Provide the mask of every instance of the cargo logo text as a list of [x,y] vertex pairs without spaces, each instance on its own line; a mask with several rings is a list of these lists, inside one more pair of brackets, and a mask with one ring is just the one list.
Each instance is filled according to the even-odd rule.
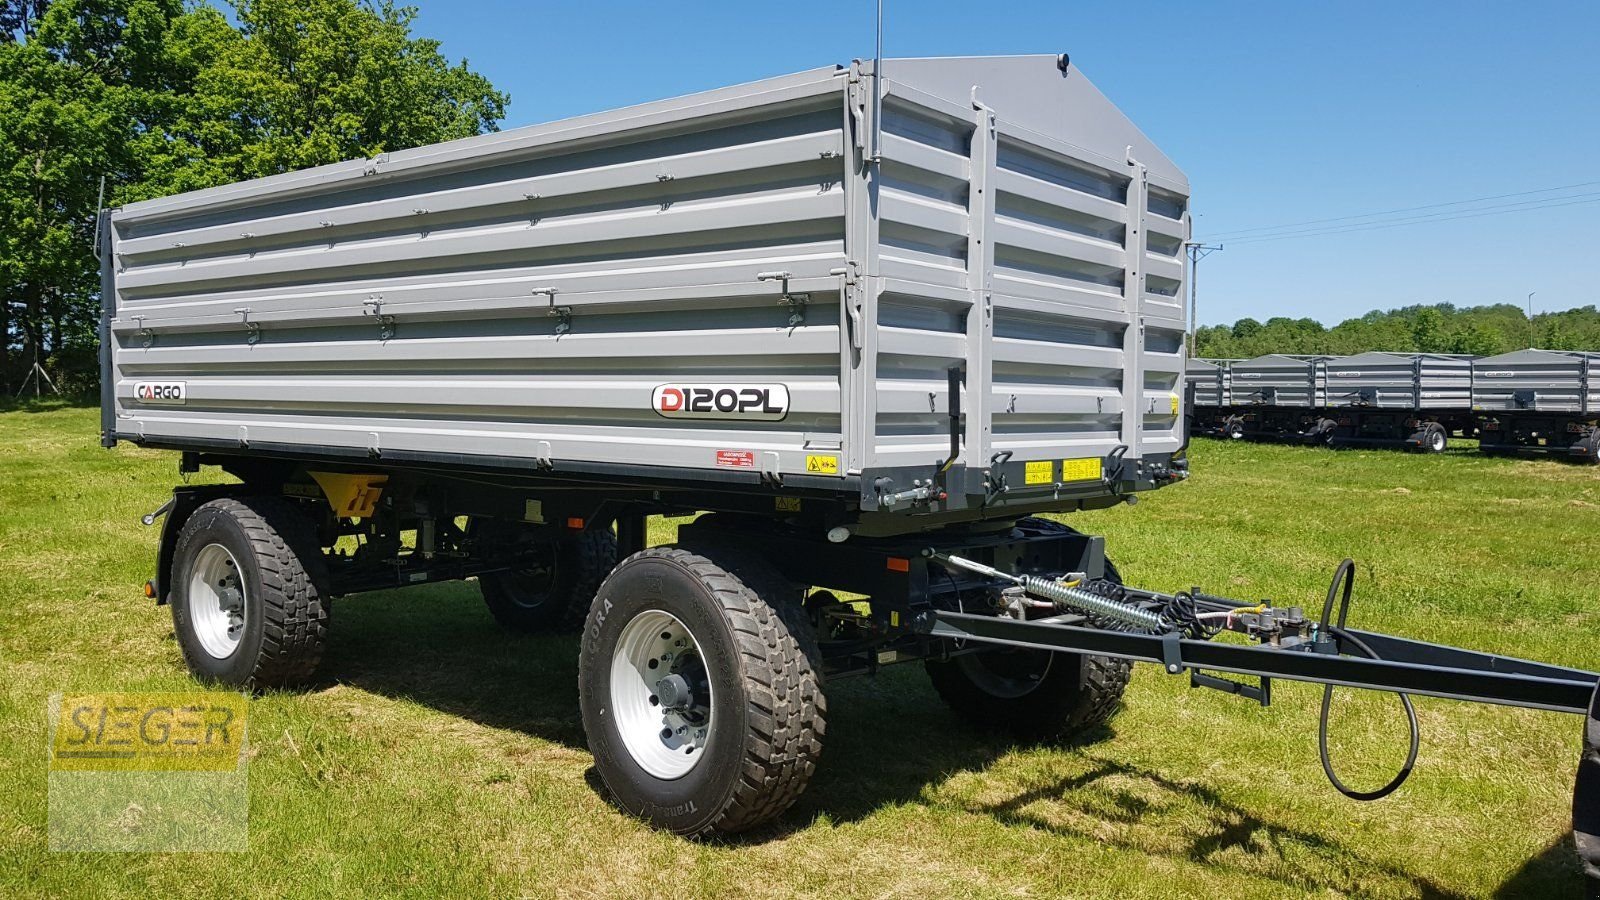
[[658,415],[669,418],[763,421],[781,421],[788,415],[790,400],[787,386],[780,384],[666,384],[655,387],[652,397],[652,407]]
[[138,382],[134,386],[134,398],[142,403],[151,404],[164,404],[181,405],[186,402],[186,383],[181,382],[161,383]]

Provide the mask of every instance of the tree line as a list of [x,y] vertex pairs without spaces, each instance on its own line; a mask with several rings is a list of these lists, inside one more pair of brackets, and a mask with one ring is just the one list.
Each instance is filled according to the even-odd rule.
[[1600,312],[1595,305],[1528,316],[1513,303],[1461,308],[1450,303],[1415,305],[1387,311],[1374,310],[1358,318],[1348,319],[1330,328],[1311,318],[1274,317],[1262,322],[1246,317],[1230,325],[1203,326],[1196,330],[1196,355],[1207,358],[1250,358],[1270,353],[1348,355],[1372,351],[1457,353],[1487,356],[1533,347],[1562,350],[1600,350]]
[[467,65],[444,59],[437,41],[411,35],[417,10],[384,0],[235,0],[226,11],[203,0],[0,0],[0,389],[10,395],[38,363],[68,389],[85,390],[95,382],[100,269],[92,245],[98,208],[494,131],[510,99]]

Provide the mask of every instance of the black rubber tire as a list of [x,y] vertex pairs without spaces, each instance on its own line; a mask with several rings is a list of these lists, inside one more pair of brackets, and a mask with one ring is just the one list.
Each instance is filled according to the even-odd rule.
[[[1132,664],[1127,660],[1073,653],[1004,649],[964,655],[947,661],[929,661],[925,666],[935,690],[960,718],[985,731],[999,731],[1033,743],[1064,740],[1110,721],[1121,707],[1122,695],[1131,678]],[[1042,672],[1032,690],[1019,696],[1004,696],[993,692],[976,680],[974,667],[1000,668],[1010,656],[1016,660],[1015,668]]]
[[[216,499],[199,507],[183,524],[174,551],[170,603],[176,638],[190,671],[201,680],[254,689],[295,686],[309,680],[321,660],[326,643],[329,609],[324,560],[311,520],[287,501],[270,495]],[[204,650],[193,626],[188,590],[191,567],[200,550],[215,542],[226,547],[238,564],[245,595],[245,626],[238,645],[229,656],[220,660]]]
[[1600,687],[1597,687],[1585,724],[1584,749],[1576,779],[1573,804],[1573,832],[1577,851],[1586,877],[1588,897],[1600,897]]
[[[661,828],[683,835],[727,834],[750,829],[782,814],[802,792],[815,770],[824,731],[825,705],[808,628],[798,604],[770,604],[755,585],[778,585],[760,562],[747,556],[716,561],[682,548],[656,548],[639,552],[620,563],[600,587],[586,624],[579,658],[579,696],[583,724],[601,781],[619,807]],[[702,761],[681,777],[668,780],[649,775],[630,755],[609,711],[613,653],[626,624],[640,613],[656,609],[669,612],[687,627],[700,647],[713,692],[712,726]]]
[[1242,422],[1233,418],[1231,418],[1224,422],[1223,429],[1224,437],[1230,440],[1242,440],[1245,436],[1245,431]]
[[[999,731],[1027,741],[1059,741],[1107,723],[1118,711],[1133,670],[1129,660],[1075,653],[1002,649],[964,655],[948,660],[926,662],[925,667],[937,694],[963,719],[985,731]],[[994,668],[996,662],[1018,671],[1043,670],[1033,689],[1019,696],[999,696],[974,679],[984,677],[972,667]],[[1075,529],[1052,520],[1029,516],[1018,523],[1019,527],[1076,534]],[[1121,584],[1121,576],[1109,558],[1105,562],[1105,578]]]
[[1586,455],[1576,456],[1581,462],[1591,465],[1600,465],[1600,430],[1592,432],[1584,441],[1589,451]]
[[1448,448],[1448,432],[1441,424],[1429,422],[1425,424],[1415,433],[1416,447],[1417,452],[1428,454],[1441,454]]
[[1313,427],[1310,432],[1311,442],[1319,446],[1332,446],[1335,442],[1338,425],[1336,421],[1327,419],[1321,419]]
[[617,563],[618,547],[615,535],[608,529],[598,528],[563,536],[556,541],[552,554],[554,574],[544,579],[521,572],[497,572],[478,576],[478,582],[487,608],[498,624],[510,631],[521,633],[575,632],[581,629],[600,585]]

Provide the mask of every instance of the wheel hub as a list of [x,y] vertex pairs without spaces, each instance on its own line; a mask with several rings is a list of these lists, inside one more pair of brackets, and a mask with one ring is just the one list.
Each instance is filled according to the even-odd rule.
[[700,645],[682,622],[666,611],[646,610],[627,623],[618,639],[613,655],[610,682],[611,705],[616,726],[629,755],[642,769],[658,778],[669,780],[682,777],[697,765],[711,736],[714,694],[703,662]]
[[247,616],[247,595],[237,560],[225,546],[215,543],[203,547],[196,556],[189,578],[187,597],[194,630],[203,650],[214,658],[225,659],[235,652],[244,633]]
[[660,704],[664,709],[672,711],[689,711],[693,705],[693,693],[687,680],[682,675],[674,674],[657,681],[655,689]]

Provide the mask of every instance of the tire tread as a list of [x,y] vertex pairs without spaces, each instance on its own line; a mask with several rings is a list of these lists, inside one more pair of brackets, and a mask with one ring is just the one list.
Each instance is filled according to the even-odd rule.
[[798,603],[785,603],[786,583],[756,560],[717,553],[727,565],[685,548],[648,548],[629,557],[617,569],[641,559],[665,560],[688,572],[703,585],[733,635],[745,689],[748,725],[738,779],[732,792],[695,835],[726,834],[746,830],[773,819],[789,808],[804,790],[816,768],[825,729],[826,706],[819,679],[817,646]]
[[244,686],[255,689],[294,686],[309,679],[319,665],[326,645],[329,614],[324,561],[309,519],[285,500],[273,496],[249,495],[215,499],[197,508],[190,521],[208,510],[235,520],[249,541],[259,575],[258,591],[263,619],[261,645]]

